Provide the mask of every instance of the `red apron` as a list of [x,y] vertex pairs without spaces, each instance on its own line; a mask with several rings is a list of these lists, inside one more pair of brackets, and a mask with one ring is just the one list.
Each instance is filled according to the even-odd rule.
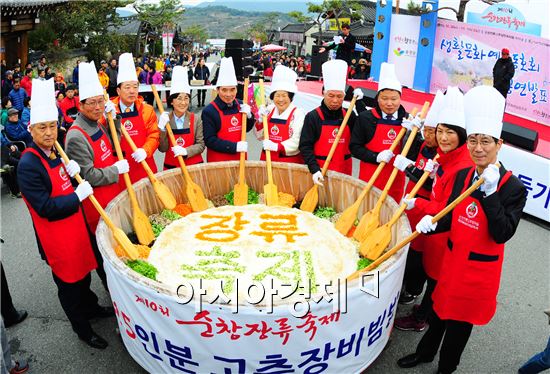
[[[85,136],[92,147],[94,158],[94,168],[99,169],[112,166],[117,160],[113,153],[111,144],[105,133],[99,128],[97,132],[90,137],[87,133],[77,126],[72,126],[68,131],[79,131]],[[112,184],[97,186],[92,186],[94,189],[94,195],[102,207],[105,208],[111,200],[119,194],[123,190],[120,183],[112,183]],[[84,209],[84,213],[89,226],[92,233],[95,233],[100,215],[89,199],[85,199],[82,203]]]
[[[380,152],[389,149],[402,128],[400,120],[392,120],[382,119],[375,109],[371,109],[372,114],[378,119],[374,136],[369,143],[365,144],[366,148],[373,152]],[[405,174],[399,171],[388,193],[395,201],[399,202],[403,196],[405,181]],[[360,164],[359,178],[364,181],[368,182],[378,166],[378,163],[372,163],[361,161]],[[379,176],[373,185],[382,191],[393,170],[393,161],[384,166]],[[393,153],[398,155],[401,151],[401,144],[398,144]]]
[[[37,213],[23,196],[32,218],[35,230],[49,265],[56,276],[67,283],[74,283],[83,279],[86,275],[97,267],[96,259],[91,244],[87,226],[81,208],[74,214],[66,218],[53,221],[40,217]],[[24,152],[30,152],[36,155],[41,161],[49,176],[52,186],[50,198],[68,195],[74,193],[69,176],[60,160],[58,165],[53,167],[33,148],[27,148]]]
[[[318,161],[320,167],[322,168],[337,135],[338,131],[343,119],[330,120],[325,118],[323,113],[320,107],[317,107],[316,110],[321,120],[321,134],[318,140],[315,144],[313,150],[315,157]],[[336,148],[328,169],[345,174],[351,175],[352,171],[352,163],[351,154],[349,150],[350,136],[350,131],[348,126],[346,126]],[[346,112],[342,108],[342,114],[344,118]]]
[[[415,165],[416,168],[423,171],[426,163],[436,155],[436,152],[431,150],[425,146],[425,142],[421,146]],[[406,212],[411,228],[414,231],[417,224],[425,214],[417,209],[413,209]],[[422,252],[426,245],[427,239],[428,237],[424,235],[420,235],[411,242],[410,249]],[[424,198],[429,200],[430,196],[430,191],[422,188],[417,193],[417,198]],[[411,181],[409,181],[405,189],[405,194],[408,194],[413,189],[416,184]]]
[[[483,198],[483,193],[478,190],[458,204],[452,212],[452,218],[451,229],[448,242],[448,248],[445,252],[444,261],[445,270],[441,275],[432,297],[434,302],[434,310],[441,320],[452,320],[469,322],[475,325],[483,325],[488,323],[492,318],[496,310],[496,298],[499,288],[504,252],[504,244],[497,244],[492,238],[489,232],[487,218],[479,200]],[[472,168],[466,177],[462,191],[466,190],[476,168]],[[512,173],[508,171],[500,180],[498,190],[509,179]]]
[[[292,109],[287,120],[272,118],[275,108],[274,108],[269,115],[267,119],[268,125],[269,140],[270,140],[278,144],[289,139],[292,135],[292,130],[290,126],[296,108]],[[278,152],[271,152],[271,160],[279,162],[289,162],[303,164],[304,162],[302,156],[299,154],[292,156],[287,156]],[[265,151],[262,151],[260,158],[263,162],[265,159]]]
[[[177,145],[184,147],[189,146],[195,144],[195,128],[194,130],[195,114],[190,112],[189,124],[189,128],[183,129],[172,129],[173,134]],[[164,165],[164,170],[171,169],[179,167],[179,162],[170,148],[165,154]],[[203,163],[202,155],[198,154],[191,157],[185,159],[185,163],[187,166],[196,164]],[[168,126],[171,124],[167,124]]]
[[[242,113],[230,114],[225,115],[213,100],[211,103],[218,112],[221,122],[220,129],[217,134],[218,138],[236,143],[237,142],[241,141],[242,117]],[[218,152],[210,148],[207,148],[207,162],[213,162],[237,160],[240,160],[240,151],[233,154],[229,153]],[[240,106],[238,102],[236,102],[237,107],[240,111]]]
[[[142,113],[136,109],[136,105],[134,105],[134,112],[120,113],[121,119],[121,125],[124,126],[137,148],[141,148],[147,139],[147,132],[143,120]],[[132,184],[147,176],[147,174],[141,164],[135,162],[131,155],[133,152],[130,146],[123,136],[120,142],[122,151],[129,164],[130,169],[129,174]],[[146,160],[154,174],[158,171],[153,157],[147,157]],[[124,180],[120,178],[121,187],[125,188]]]

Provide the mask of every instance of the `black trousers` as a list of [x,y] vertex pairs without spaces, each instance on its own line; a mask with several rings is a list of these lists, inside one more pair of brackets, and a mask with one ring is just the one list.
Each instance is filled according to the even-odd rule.
[[197,97],[198,105],[201,106],[201,105],[203,106],[205,105],[206,91],[208,90],[198,90],[198,99]]
[[110,98],[117,97],[118,95],[117,91],[117,87],[115,86],[109,86],[107,90],[108,93]]
[[53,279],[57,286],[58,290],[58,296],[62,307],[71,324],[72,328],[78,336],[85,339],[91,337],[92,333],[92,329],[90,324],[89,319],[96,311],[98,307],[98,299],[94,292],[90,289],[91,279],[91,273],[89,273],[81,280],[74,283],[69,283],[65,282],[59,278],[52,272]]
[[437,353],[441,344],[439,360],[438,372],[445,374],[451,373],[455,371],[460,363],[460,359],[472,331],[473,325],[467,322],[448,320],[441,320],[434,311],[428,316],[429,327],[419,343],[416,350],[417,354],[426,359],[433,359]]
[[415,316],[417,320],[421,320],[423,321],[427,320],[429,315],[433,313],[433,304],[432,295],[436,287],[437,281],[427,276],[426,275],[427,285],[426,290],[423,296],[422,300],[418,309],[416,309]]
[[2,264],[0,262],[1,280],[0,278],[1,284],[1,313],[2,317],[6,323],[10,323],[17,318],[17,311],[14,307],[10,292],[8,287],[7,280]]
[[404,288],[407,293],[414,295],[419,295],[422,293],[424,286],[427,277],[423,267],[422,259],[423,253],[412,249],[408,252],[404,277]]

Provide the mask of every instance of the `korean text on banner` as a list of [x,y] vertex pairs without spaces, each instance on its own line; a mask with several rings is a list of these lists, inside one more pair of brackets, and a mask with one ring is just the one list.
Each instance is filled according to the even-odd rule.
[[478,85],[492,85],[492,70],[501,53],[501,48],[508,48],[515,67],[515,74],[512,80],[507,99],[506,111],[517,115],[550,125],[550,104],[548,100],[548,91],[550,87],[550,40],[538,37],[485,26],[467,24],[448,20],[439,20],[437,29],[430,91],[434,93],[439,89],[444,90],[449,85],[459,86],[462,90],[467,91],[471,88]]
[[402,85],[413,88],[416,61],[416,57],[418,45],[418,39],[420,24],[420,17],[416,16],[403,15],[399,14],[392,15],[391,30],[391,36],[389,45],[388,62],[394,64],[396,68],[396,73]]

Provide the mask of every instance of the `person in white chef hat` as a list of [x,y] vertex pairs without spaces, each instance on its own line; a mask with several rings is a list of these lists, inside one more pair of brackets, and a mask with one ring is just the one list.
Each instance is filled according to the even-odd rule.
[[[325,62],[322,66],[323,82],[323,99],[320,106],[306,114],[302,131],[299,148],[312,176],[313,182],[322,187],[324,179],[321,170],[340,127],[346,112],[342,106],[345,97],[347,66],[346,62],[338,59]],[[349,148],[351,133],[355,124],[356,117],[355,113],[351,113],[350,117],[337,146],[328,169],[350,175],[352,171],[352,161]]]
[[[204,138],[207,149],[207,162],[211,162],[235,160],[239,160],[241,152],[248,152],[248,142],[241,140],[241,132],[242,126],[246,126],[246,130],[249,131],[254,127],[255,120],[252,115],[250,106],[247,103],[243,103],[236,99],[238,82],[236,77],[233,60],[230,56],[221,59],[216,85],[217,93],[217,97],[203,109],[201,116],[202,117]],[[242,113],[245,113],[247,118],[246,124],[242,124]]]
[[451,373],[456,370],[474,325],[484,325],[490,322],[495,313],[503,260],[505,243],[512,238],[519,223],[526,200],[526,190],[522,182],[503,166],[498,159],[498,153],[502,145],[501,134],[505,100],[497,90],[489,86],[479,86],[471,89],[464,98],[468,151],[475,165],[462,170],[457,174],[448,203],[456,198],[479,178],[484,178],[482,186],[456,206],[454,210],[437,223],[432,223],[432,215],[426,215],[416,226],[417,232],[449,232],[448,247],[444,254],[443,265],[444,269],[433,293],[433,312],[429,320],[429,327],[417,347],[416,352],[398,360],[399,367],[412,367],[424,362],[432,362],[441,344],[438,373]]

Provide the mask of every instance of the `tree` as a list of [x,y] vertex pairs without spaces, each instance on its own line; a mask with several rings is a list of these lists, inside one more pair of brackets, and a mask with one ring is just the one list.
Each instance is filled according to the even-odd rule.
[[407,3],[407,8],[411,15],[421,15],[422,13],[422,6],[418,4],[414,3],[414,1],[412,0],[410,0],[408,4]]
[[194,42],[204,43],[208,38],[208,34],[205,28],[201,25],[196,24],[191,26],[190,26],[182,31],[182,34]]

